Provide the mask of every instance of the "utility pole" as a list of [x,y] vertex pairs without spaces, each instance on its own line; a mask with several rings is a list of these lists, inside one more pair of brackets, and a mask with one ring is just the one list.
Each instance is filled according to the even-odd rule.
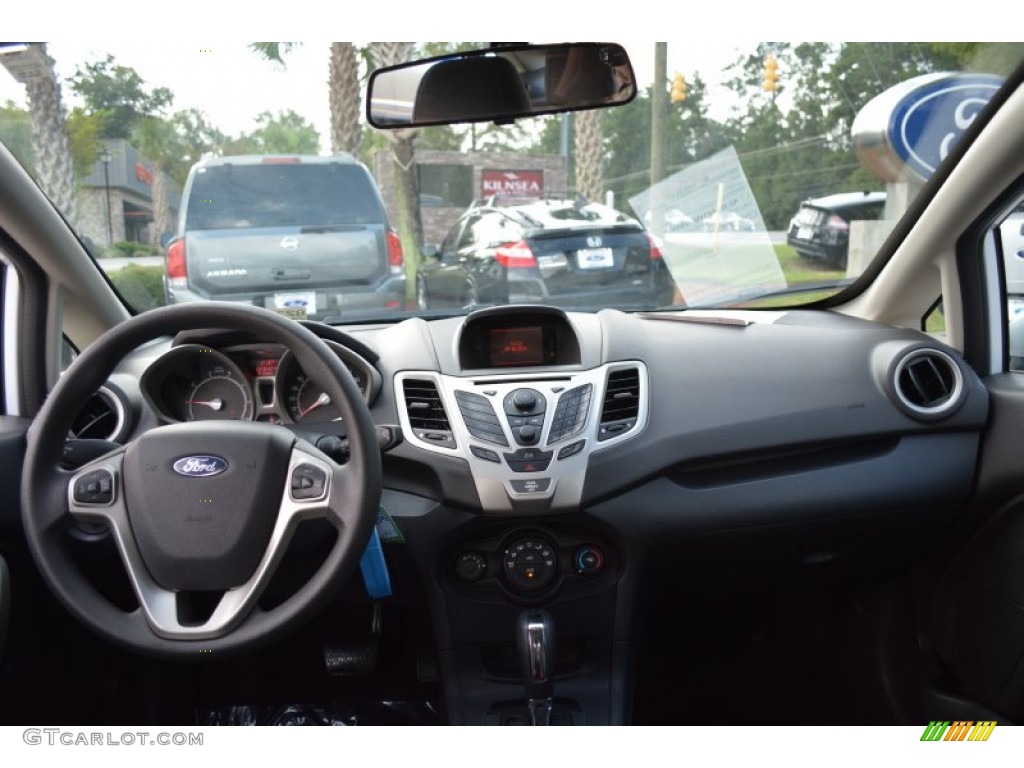
[[[651,158],[650,181],[652,188],[666,176],[666,129],[668,106],[668,94],[666,90],[667,76],[667,42],[655,42],[654,79],[651,102]],[[651,226],[656,235],[662,235],[664,227],[664,216],[658,195],[653,193],[650,200]]]

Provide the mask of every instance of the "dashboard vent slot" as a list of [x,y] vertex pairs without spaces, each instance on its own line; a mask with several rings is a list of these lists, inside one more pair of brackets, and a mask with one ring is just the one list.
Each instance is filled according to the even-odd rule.
[[636,426],[639,411],[640,389],[639,371],[635,368],[627,368],[609,372],[601,415],[598,439],[602,441],[624,434]]
[[915,416],[925,418],[933,418],[949,414],[960,404],[964,390],[962,373],[956,362],[946,353],[933,349],[918,349],[908,354],[898,363],[895,374],[895,389],[901,404]]
[[450,423],[436,384],[430,379],[404,379],[403,386],[406,410],[413,433],[420,439],[435,445],[452,448],[456,446]]
[[69,433],[69,438],[106,440],[111,441],[116,439],[124,427],[125,416],[123,407],[114,394],[105,388],[101,388],[88,399],[73,420]]

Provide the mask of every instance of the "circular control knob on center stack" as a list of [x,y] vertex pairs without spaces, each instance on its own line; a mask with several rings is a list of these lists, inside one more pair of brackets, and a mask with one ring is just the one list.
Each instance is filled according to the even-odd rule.
[[553,546],[539,537],[525,537],[512,540],[504,550],[502,558],[503,574],[508,583],[515,588],[524,591],[536,591],[550,584],[557,574],[557,555]]

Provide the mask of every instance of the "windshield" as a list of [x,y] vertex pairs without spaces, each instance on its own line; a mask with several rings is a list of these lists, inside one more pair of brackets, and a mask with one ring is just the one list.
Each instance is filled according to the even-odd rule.
[[[602,86],[609,88],[608,108],[527,117],[506,125],[475,123],[379,130],[366,123],[367,82],[374,68],[485,47],[485,43],[240,43],[208,50],[164,42],[112,44],[101,50],[78,43],[0,45],[0,139],[36,179],[134,310],[204,299],[244,302],[327,323],[370,322],[464,314],[477,307],[516,303],[543,304],[581,311],[805,306],[841,292],[868,268],[895,224],[1023,55],[1021,43],[623,43],[631,68],[617,55]],[[539,112],[582,101],[544,86],[539,55],[524,51],[508,66],[525,98]],[[392,116],[412,107],[397,97],[380,101]]]

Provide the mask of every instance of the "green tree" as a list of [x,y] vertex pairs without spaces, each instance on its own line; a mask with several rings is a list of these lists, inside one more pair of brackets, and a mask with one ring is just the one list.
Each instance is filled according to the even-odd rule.
[[[617,207],[628,212],[628,198],[648,188],[650,181],[650,145],[647,139],[651,134],[651,89],[649,88],[628,105],[606,111],[605,116],[605,188],[614,192]],[[666,127],[666,166],[670,174],[725,147],[730,142],[725,128],[706,114],[706,84],[698,72],[688,80],[688,94],[684,102],[668,103],[669,114]]]
[[30,173],[34,173],[35,154],[32,142],[32,130],[29,112],[19,107],[12,101],[8,100],[0,109],[0,140]]
[[67,117],[66,126],[76,177],[82,178],[88,175],[93,169],[103,150],[103,145],[101,139],[105,120],[104,115],[86,112],[82,107],[75,107]]
[[130,138],[136,122],[142,117],[162,115],[173,103],[173,94],[169,89],[162,87],[150,88],[133,68],[117,64],[112,54],[103,60],[79,66],[69,81],[72,90],[83,99],[87,113],[104,115],[102,138]]
[[224,155],[252,154],[319,154],[320,134],[311,123],[293,110],[286,110],[273,114],[265,111],[256,117],[257,128],[252,132],[224,141],[222,147]]

